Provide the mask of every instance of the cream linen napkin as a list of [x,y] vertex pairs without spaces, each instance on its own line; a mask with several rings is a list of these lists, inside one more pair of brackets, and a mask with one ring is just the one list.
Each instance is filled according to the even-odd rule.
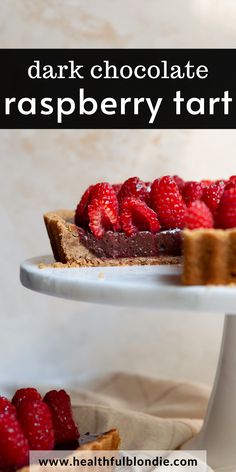
[[202,424],[202,419],[206,410],[209,394],[208,387],[191,384],[187,382],[178,382],[167,380],[158,380],[134,374],[117,373],[107,375],[87,381],[86,390],[82,389],[71,390],[71,394],[74,411],[82,432],[90,431],[97,432],[106,430],[115,427],[119,429],[122,440],[121,448],[126,449],[176,449],[192,438],[199,430]]
[[[114,427],[118,428],[122,439],[121,448],[125,449],[148,450],[172,450],[180,448],[184,443],[192,438],[200,430],[207,407],[210,391],[208,387],[191,383],[166,380],[160,380],[135,374],[119,373],[113,373],[91,379],[85,383],[87,389],[78,389],[70,391],[74,408],[74,413],[82,432],[91,431],[97,432],[107,430]],[[236,467],[221,469],[214,469],[214,472],[236,472]],[[208,472],[213,472],[209,466]]]

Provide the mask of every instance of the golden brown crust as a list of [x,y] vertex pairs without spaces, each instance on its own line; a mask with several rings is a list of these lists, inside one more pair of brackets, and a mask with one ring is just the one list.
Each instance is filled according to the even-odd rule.
[[[73,223],[74,212],[69,210],[57,210],[57,211],[44,214],[44,219],[56,263],[50,266],[57,268],[64,267],[75,267],[88,266],[92,267],[99,266],[116,266],[139,265],[156,265],[179,264],[181,261],[181,257],[175,256],[144,257],[104,259],[96,257],[93,253],[80,243],[78,235],[78,229]],[[41,269],[47,266],[40,264]]]
[[78,451],[81,450],[118,450],[120,443],[120,437],[118,432],[115,428],[111,430],[102,434],[95,440],[91,442],[85,444],[79,448],[78,447]]
[[[100,435],[94,440],[87,443],[81,446],[72,453],[71,457],[77,458],[76,457],[80,458],[81,454],[81,451],[111,451],[119,449],[120,442],[120,438],[119,433],[117,429],[113,429],[105,432]],[[35,465],[29,467],[27,466],[19,470],[18,472],[29,472],[30,469],[34,472],[38,472],[42,471],[42,467]],[[46,466],[43,470],[47,470]],[[50,467],[52,471],[52,466],[50,466]],[[65,466],[64,469],[65,471]]]
[[183,240],[184,250],[182,282],[186,285],[215,285],[236,284],[236,229],[221,230],[219,229],[199,229],[197,230],[184,230],[184,236]]

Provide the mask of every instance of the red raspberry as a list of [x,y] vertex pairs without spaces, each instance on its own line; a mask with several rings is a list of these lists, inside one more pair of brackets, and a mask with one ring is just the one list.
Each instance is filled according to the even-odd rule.
[[188,181],[190,182],[186,182],[182,191],[182,195],[187,206],[191,204],[192,202],[196,200],[200,200],[202,196],[203,190],[202,184],[200,182],[192,181]]
[[151,190],[152,182],[150,181],[146,181],[145,184],[147,191],[150,192]]
[[118,184],[113,184],[112,186],[115,191],[115,192],[117,196],[122,186],[122,184],[120,183]]
[[223,229],[236,227],[236,186],[231,186],[233,187],[226,187],[218,207],[216,218],[217,227],[223,228],[225,228]]
[[208,187],[204,188],[203,192],[202,199],[211,211],[214,215],[214,213],[218,206],[220,202],[222,196],[224,192],[225,185],[224,181],[219,181],[209,185]]
[[147,201],[149,194],[148,189],[146,184],[137,177],[131,177],[123,183],[118,195],[118,200],[120,204],[126,197],[134,197],[139,199],[143,201]]
[[17,407],[17,417],[25,435],[28,440],[29,444],[31,450],[53,450],[55,442],[53,426],[52,417],[49,407],[41,400],[36,400],[28,401],[26,400],[19,403]]
[[140,200],[133,197],[128,197],[123,200],[122,205],[120,217],[121,226],[123,230],[127,236],[131,236],[135,234],[139,231],[149,231],[156,234],[160,229],[160,225],[156,213],[152,209],[148,207],[146,203]]
[[214,183],[214,181],[207,179],[203,180],[201,180],[201,184],[203,188],[207,187],[213,183]]
[[52,416],[50,411],[47,405],[41,400],[36,400],[30,401],[25,400],[20,403],[17,408],[17,417],[20,424],[29,443],[30,449],[37,451],[43,450],[46,451],[50,450],[54,448],[55,441],[52,420]]
[[82,196],[81,200],[80,201],[77,206],[75,213],[75,224],[80,227],[87,228],[89,223],[88,214],[88,206],[91,201],[91,199],[92,191],[94,186],[89,186]]
[[91,202],[88,207],[89,222],[89,226],[92,232],[97,238],[101,238],[106,230],[118,230],[118,202],[115,191],[112,186],[107,183],[99,183],[94,186],[92,193],[92,197]]
[[179,189],[180,193],[182,193],[182,191],[185,185],[185,181],[180,177],[178,175],[174,175],[173,178],[177,185]]
[[38,400],[42,400],[42,398],[39,392],[34,388],[21,388],[23,389],[18,389],[15,393],[12,399],[12,403],[16,406],[16,409],[20,403],[25,400],[31,400],[29,401]]
[[177,185],[175,181],[171,176],[165,176],[160,179],[157,179],[153,182],[151,190],[151,203],[152,207],[156,212],[161,225],[167,229],[182,228],[184,227],[185,219],[186,206],[180,193]]
[[236,178],[235,176],[231,176],[228,181],[225,182],[225,189],[232,188],[236,186]]
[[197,200],[196,199],[187,209],[187,211],[185,221],[185,226],[189,229],[194,230],[192,229],[203,228],[212,228],[214,225],[213,217],[211,212],[204,202]]
[[24,435],[21,427],[16,418],[15,414],[8,412],[0,413],[0,466],[1,470],[7,468],[19,468],[27,465],[29,460],[29,447],[28,442]]
[[236,181],[236,175],[232,175],[231,177],[230,175],[229,181],[232,181],[230,182],[235,181]]
[[78,440],[79,436],[79,432],[77,427],[73,419],[72,412],[71,403],[69,395],[63,390],[58,391],[52,390],[45,395],[44,400],[49,407],[52,415],[53,422],[55,434],[56,445],[62,445]]
[[15,415],[16,415],[16,410],[14,406],[8,399],[4,397],[0,397],[0,414],[3,413],[11,413]]

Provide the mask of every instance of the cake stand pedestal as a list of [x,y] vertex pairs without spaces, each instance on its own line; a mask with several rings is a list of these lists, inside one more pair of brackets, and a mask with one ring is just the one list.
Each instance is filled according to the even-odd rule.
[[186,448],[193,450],[207,450],[208,463],[212,468],[229,467],[236,466],[236,339],[236,288],[228,286],[197,286],[185,287],[180,284],[180,268],[175,266],[152,266],[88,268],[69,268],[55,269],[51,267],[40,269],[38,263],[50,264],[54,260],[49,256],[43,256],[25,261],[20,267],[20,275],[22,284],[29,289],[45,294],[68,299],[86,302],[122,306],[135,306],[159,309],[167,309],[206,312],[212,313],[214,317],[218,313],[233,313],[226,316],[221,351],[215,380],[206,416],[203,427],[199,435],[187,444]]

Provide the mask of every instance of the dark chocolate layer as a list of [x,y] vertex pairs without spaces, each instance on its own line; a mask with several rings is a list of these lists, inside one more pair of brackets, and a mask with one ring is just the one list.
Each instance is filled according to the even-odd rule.
[[114,232],[110,231],[106,232],[102,238],[98,239],[91,233],[80,228],[79,229],[80,242],[97,257],[102,258],[120,258],[143,257],[157,257],[161,255],[180,256],[182,253],[182,231],[177,229],[164,231],[154,234],[147,231],[141,231],[134,236],[128,237],[123,232]]

